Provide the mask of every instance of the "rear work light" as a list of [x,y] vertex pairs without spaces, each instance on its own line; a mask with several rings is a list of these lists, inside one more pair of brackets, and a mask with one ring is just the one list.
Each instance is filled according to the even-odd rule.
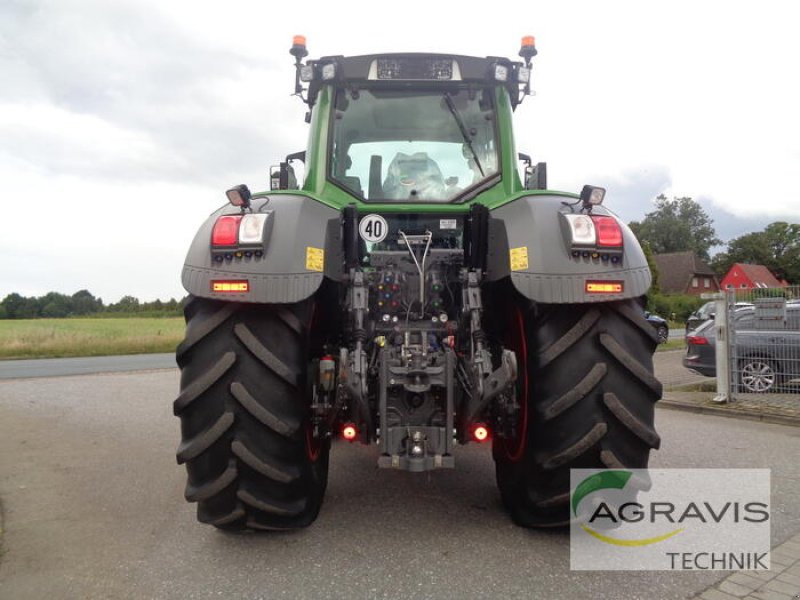
[[624,284],[620,281],[586,281],[585,286],[585,292],[588,293],[617,294],[624,292]]
[[212,292],[231,293],[245,293],[249,292],[249,281],[245,280],[213,280],[211,283]]
[[243,216],[222,216],[217,219],[212,231],[212,246],[219,247],[229,247],[237,245],[239,238],[239,232],[240,224],[242,220]]

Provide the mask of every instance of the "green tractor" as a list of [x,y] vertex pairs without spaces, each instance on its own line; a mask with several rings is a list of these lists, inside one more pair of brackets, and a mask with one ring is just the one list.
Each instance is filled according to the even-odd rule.
[[[385,54],[308,60],[304,37],[297,36],[291,49],[296,68],[295,93],[308,105],[309,136],[307,150],[288,155],[270,174],[270,191],[252,193],[242,184],[227,191],[228,203],[211,215],[195,235],[181,277],[190,296],[185,306],[186,336],[176,351],[182,382],[173,410],[181,419],[182,438],[176,457],[187,468],[186,500],[197,503],[198,520],[225,529],[287,530],[309,526],[319,514],[326,487],[332,439],[377,446],[380,468],[422,472],[455,467],[459,444],[490,443],[500,495],[515,522],[528,528],[567,525],[570,468],[644,468],[660,440],[652,425],[661,386],[653,374],[652,355],[658,341],[642,310],[651,277],[643,252],[628,227],[603,206],[604,189],[585,185],[580,194],[546,190],[546,166],[516,152],[511,114],[530,92],[534,38],[523,38],[519,61],[441,54]],[[294,175],[298,160],[304,164],[302,182]]]

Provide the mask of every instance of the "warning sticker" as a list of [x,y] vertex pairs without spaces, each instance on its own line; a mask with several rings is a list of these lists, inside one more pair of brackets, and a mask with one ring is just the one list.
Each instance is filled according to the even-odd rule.
[[322,249],[311,247],[307,247],[306,252],[306,270],[321,272],[324,270],[324,250]]
[[520,271],[528,269],[529,262],[528,261],[528,250],[526,246],[515,248],[510,248],[510,267],[511,271]]

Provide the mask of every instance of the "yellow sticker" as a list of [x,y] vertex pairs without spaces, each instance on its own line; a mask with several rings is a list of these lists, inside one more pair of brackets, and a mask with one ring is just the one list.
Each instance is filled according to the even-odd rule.
[[324,250],[322,249],[311,247],[307,247],[306,254],[306,270],[312,271],[323,272],[324,268]]
[[522,247],[514,248],[510,248],[510,269],[514,271],[528,270],[528,250],[526,246]]

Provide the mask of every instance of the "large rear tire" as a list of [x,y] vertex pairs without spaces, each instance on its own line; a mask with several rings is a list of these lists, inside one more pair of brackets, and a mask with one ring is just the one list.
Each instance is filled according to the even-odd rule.
[[658,341],[652,327],[644,318],[642,307],[636,300],[625,301],[582,305],[535,305],[521,301],[508,313],[513,316],[508,325],[519,332],[506,337],[520,362],[520,378],[517,389],[523,403],[517,440],[498,438],[493,447],[498,485],[504,503],[516,524],[528,527],[549,527],[569,524],[570,468],[646,468],[650,450],[660,447],[660,439],[653,426],[655,402],[661,397],[662,387],[653,374],[652,356]]
[[225,529],[248,529],[285,530],[308,526],[318,516],[327,481],[330,442],[317,443],[311,436],[309,402],[306,386],[313,302],[308,301],[290,305],[256,305],[191,298],[185,307],[186,337],[177,349],[176,358],[181,371],[180,393],[174,404],[174,413],[181,418],[182,440],[177,452],[178,463],[186,464],[188,479],[184,496],[189,502],[197,502],[197,520]]

